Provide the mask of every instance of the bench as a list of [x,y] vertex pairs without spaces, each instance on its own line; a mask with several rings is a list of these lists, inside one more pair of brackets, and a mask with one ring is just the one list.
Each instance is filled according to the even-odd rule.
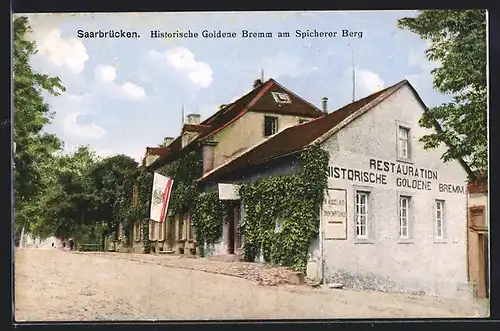
[[80,244],[78,248],[79,251],[100,251],[100,244]]

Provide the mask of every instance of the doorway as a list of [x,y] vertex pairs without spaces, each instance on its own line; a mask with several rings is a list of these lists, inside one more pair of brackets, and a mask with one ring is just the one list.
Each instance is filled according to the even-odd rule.
[[234,248],[235,244],[235,217],[234,208],[229,208],[228,213],[228,253],[230,254],[234,254],[235,250]]
[[235,254],[235,251],[240,248],[241,240],[239,234],[240,209],[240,202],[238,201],[233,204],[228,208],[227,221],[228,222],[227,227],[227,231],[228,237],[227,241],[228,249],[228,254]]
[[174,246],[174,242],[175,224],[175,219],[173,216],[169,216],[166,221],[167,222],[166,227],[166,250],[168,251],[172,251]]
[[489,269],[488,246],[488,235],[489,234],[485,233],[478,234],[479,244],[479,268],[478,287],[477,291],[478,297],[482,297],[487,298],[489,297]]

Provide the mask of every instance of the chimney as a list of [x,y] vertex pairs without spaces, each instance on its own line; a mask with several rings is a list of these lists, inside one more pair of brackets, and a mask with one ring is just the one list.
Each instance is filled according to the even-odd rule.
[[164,140],[163,144],[165,147],[169,145],[173,142],[174,138],[175,137],[165,137]]
[[200,120],[201,116],[198,114],[189,114],[187,117],[187,123],[185,124],[200,124]]
[[207,172],[212,170],[214,167],[215,159],[214,161],[215,154],[214,156],[215,147],[216,143],[212,142],[204,142],[203,145],[202,149],[203,167],[203,174],[207,173]]
[[253,84],[253,88],[255,89],[263,85],[263,83],[260,79],[256,79],[258,80],[255,80]]
[[322,109],[326,116],[326,114],[328,114],[327,104],[328,100],[328,98],[327,97],[323,97],[322,100]]

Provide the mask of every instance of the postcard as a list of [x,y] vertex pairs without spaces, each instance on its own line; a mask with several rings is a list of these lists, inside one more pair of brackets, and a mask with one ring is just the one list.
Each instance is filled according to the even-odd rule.
[[419,11],[183,12],[15,14],[13,18],[13,112],[15,321],[127,321],[414,318],[489,317],[489,270],[487,12],[483,10],[425,10]]

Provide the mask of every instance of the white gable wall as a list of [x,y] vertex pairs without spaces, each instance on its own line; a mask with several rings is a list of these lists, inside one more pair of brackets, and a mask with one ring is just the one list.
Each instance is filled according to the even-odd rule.
[[[347,189],[347,240],[323,240],[324,281],[329,282],[339,282],[350,286],[382,290],[423,293],[446,296],[469,295],[467,282],[466,251],[466,173],[458,162],[443,163],[440,158],[444,149],[424,150],[418,139],[429,131],[417,125],[424,110],[408,86],[403,86],[399,90],[325,141],[322,146],[330,153],[330,166],[371,172],[379,176],[384,175],[386,184],[361,182],[357,180],[342,179],[329,177],[329,188]],[[422,172],[417,177],[370,169],[370,158],[396,164],[406,164],[397,161],[397,137],[398,123],[410,127],[412,166],[437,171],[437,179],[421,179]],[[355,214],[355,189],[361,189],[369,192],[369,237],[365,240],[356,239]],[[399,240],[399,194],[411,195],[410,224],[410,240]],[[434,236],[435,226],[435,199],[445,200],[444,240],[436,240]],[[411,189],[397,186],[397,177],[431,182],[431,189]],[[463,188],[463,193],[439,192],[439,184],[449,184]],[[321,254],[316,249],[314,255]]]

